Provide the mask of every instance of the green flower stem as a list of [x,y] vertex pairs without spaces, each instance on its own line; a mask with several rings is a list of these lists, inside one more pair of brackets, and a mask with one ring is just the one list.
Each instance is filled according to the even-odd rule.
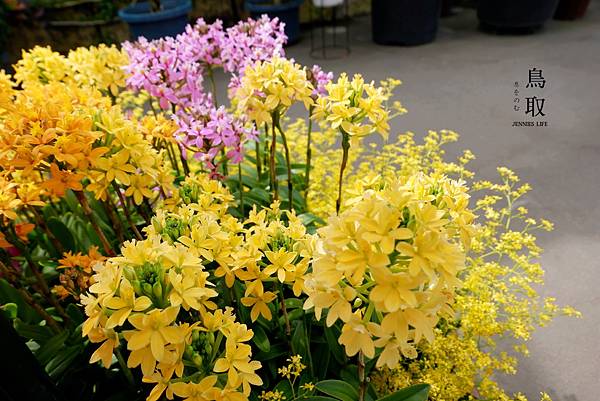
[[[257,176],[259,182],[261,180],[262,170],[262,164],[260,144],[260,138],[257,138],[255,145],[256,160]],[[258,132],[258,130],[255,124],[255,128]]]
[[240,208],[242,216],[244,216],[244,189],[242,179],[242,165],[241,161],[238,165],[238,176],[240,199]]
[[113,180],[112,185],[114,190],[119,198],[122,207],[129,225],[138,240],[143,240],[142,236],[133,222],[130,212],[127,206],[127,203],[117,184]]
[[270,140],[269,142],[270,137],[268,125],[266,122],[264,125],[265,141],[265,143],[262,149],[262,163],[265,173],[267,172],[269,164],[270,150]]
[[272,135],[270,153],[270,174],[271,190],[273,193],[273,200],[279,200],[278,193],[278,185],[276,173],[275,157],[276,149],[276,134],[275,127],[276,123],[275,123],[278,113],[273,113],[272,116],[273,122],[272,127]]
[[98,236],[103,246],[105,252],[107,256],[116,256],[115,252],[112,249],[104,233],[99,226],[96,220],[90,207],[84,192],[80,191],[74,191],[75,194],[79,202],[82,207],[84,214],[91,224],[94,230]]
[[339,213],[341,207],[342,199],[342,194],[343,180],[344,172],[346,168],[348,160],[350,145],[350,136],[344,130],[340,129],[342,136],[342,147],[343,153],[342,160],[340,168],[339,176],[338,191],[338,197],[336,201],[336,214],[340,214]]
[[358,356],[358,360],[357,365],[359,385],[358,392],[358,401],[365,401],[366,387],[367,383],[365,373],[365,363],[363,351],[359,351]]
[[221,148],[221,160],[222,172],[224,177],[228,177],[229,173],[228,172],[228,163],[226,154],[224,148]]
[[165,149],[170,162],[172,166],[176,171],[177,176],[181,175],[180,174],[179,167],[175,156],[172,149],[166,141],[163,141],[163,145]]
[[289,210],[293,210],[293,192],[292,173],[289,148],[286,137],[278,122],[277,127],[278,131],[279,130],[282,140],[285,152],[287,172],[288,184],[288,194]]
[[[291,325],[289,320],[289,316],[285,304],[285,299],[283,294],[283,290],[284,290],[283,286],[280,282],[279,285],[279,294],[281,305],[281,310],[284,318],[285,324],[285,331],[288,338],[291,334]],[[293,350],[292,348],[292,352],[294,352]]]
[[209,365],[213,365],[217,356],[224,336],[223,335],[219,330],[214,344],[213,345],[211,354],[210,358],[210,362]]
[[185,157],[184,158],[184,154],[185,150],[182,147],[178,146],[177,146],[179,149],[179,156],[184,172],[185,176],[189,175],[190,171],[189,166]]
[[124,228],[120,219],[115,212],[116,208],[110,196],[107,196],[107,200],[101,202],[104,209],[110,220],[118,240],[121,245],[125,240],[124,232]]
[[127,364],[122,354],[118,348],[115,349],[115,354],[118,362],[124,375],[125,375],[127,381],[131,387],[135,387],[135,382],[131,371],[127,365]]
[[305,186],[305,202],[307,202],[310,182],[311,160],[312,152],[311,146],[312,147],[311,139],[312,135],[312,115],[314,108],[312,104],[309,109],[308,124],[307,141],[306,158],[305,181],[306,179]]

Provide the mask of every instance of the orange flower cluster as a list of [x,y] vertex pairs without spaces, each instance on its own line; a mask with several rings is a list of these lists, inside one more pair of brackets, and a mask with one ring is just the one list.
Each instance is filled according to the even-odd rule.
[[0,108],[4,110],[1,128],[0,143],[0,168],[3,179],[10,181],[16,195],[12,209],[14,214],[18,206],[43,206],[42,196],[62,197],[68,189],[82,190],[81,181],[87,171],[109,149],[96,143],[103,134],[94,128],[94,110],[108,105],[98,92],[91,90],[84,90],[70,85],[51,83],[47,85],[30,86],[21,91],[14,91],[11,96],[1,99]]
[[97,247],[91,246],[87,254],[67,252],[63,255],[63,258],[58,261],[61,264],[57,267],[61,272],[59,278],[61,285],[54,286],[53,291],[60,299],[64,299],[71,295],[78,301],[80,294],[85,293],[89,287],[93,282],[92,277],[94,273],[93,266],[97,263],[104,261],[106,257],[99,253]]

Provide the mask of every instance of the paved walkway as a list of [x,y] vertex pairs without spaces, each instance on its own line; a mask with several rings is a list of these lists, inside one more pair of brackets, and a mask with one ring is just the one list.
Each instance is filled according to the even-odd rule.
[[[547,390],[556,401],[599,401],[600,395],[600,1],[594,0],[584,20],[573,22],[551,21],[541,33],[527,36],[496,36],[479,32],[474,10],[463,10],[458,15],[443,20],[438,38],[433,44],[411,48],[377,46],[370,41],[370,20],[362,17],[352,24],[352,54],[348,58],[319,62],[322,66],[335,72],[363,73],[366,79],[378,80],[392,75],[404,81],[398,95],[410,113],[394,122],[394,131],[424,132],[428,129],[453,129],[462,134],[461,144],[452,148],[456,153],[462,148],[469,148],[479,157],[471,166],[484,178],[495,178],[495,165],[506,165],[516,170],[523,180],[532,184],[534,189],[526,205],[534,215],[547,217],[556,223],[556,231],[541,236],[540,243],[546,250],[541,261],[547,272],[544,294],[556,296],[561,303],[571,304],[584,313],[584,320],[560,318],[549,327],[538,331],[531,342],[531,356],[523,362],[518,377],[504,380],[510,389],[524,392],[535,400],[540,391]],[[513,81],[526,81],[530,67],[541,69],[548,83],[544,91],[547,127],[512,127],[512,122],[526,120],[524,115],[513,111]],[[302,42],[288,49],[287,54],[308,65],[318,62],[308,56],[310,42],[307,34]]]

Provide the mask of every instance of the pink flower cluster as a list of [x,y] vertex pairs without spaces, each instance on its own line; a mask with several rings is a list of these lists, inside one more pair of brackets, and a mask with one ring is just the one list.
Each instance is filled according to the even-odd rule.
[[236,163],[242,159],[243,142],[256,138],[254,130],[245,128],[247,121],[229,114],[224,106],[218,107],[213,97],[204,87],[205,76],[215,68],[221,68],[231,74],[230,88],[236,86],[246,66],[256,62],[269,59],[276,55],[284,56],[283,46],[287,39],[284,33],[284,25],[263,15],[260,19],[241,21],[233,27],[224,30],[221,20],[209,25],[201,18],[193,26],[188,25],[183,33],[174,38],[169,37],[151,41],[142,38],[134,43],[127,42],[122,45],[131,62],[125,69],[128,76],[127,83],[131,89],[146,91],[158,100],[161,108],[172,113],[179,126],[178,138],[184,154],[193,149],[194,157],[204,161],[209,166],[215,166],[214,159],[223,148],[226,152],[227,158]]
[[327,94],[326,85],[332,81],[333,77],[333,72],[324,72],[321,67],[317,65],[313,65],[313,66],[309,71],[307,68],[307,76],[314,88],[311,96],[315,98],[319,96],[323,96]]
[[187,149],[194,149],[194,157],[204,162],[206,166],[212,170],[216,169],[217,165],[214,160],[221,149],[227,149],[226,157],[234,163],[241,162],[243,153],[242,148],[244,142],[248,140],[256,140],[258,132],[254,129],[246,127],[245,121],[241,118],[237,118],[227,111],[224,105],[201,113],[176,113],[174,118],[184,136],[179,138],[183,146]]

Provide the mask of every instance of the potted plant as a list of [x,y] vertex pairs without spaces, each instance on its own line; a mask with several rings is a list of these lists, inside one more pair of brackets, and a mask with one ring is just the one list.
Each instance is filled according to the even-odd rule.
[[183,31],[188,22],[188,14],[192,7],[191,0],[152,0],[143,2],[133,1],[130,5],[119,11],[119,16],[128,24],[131,38],[136,39],[141,36],[150,39],[155,39],[167,36],[175,36]]
[[482,28],[513,33],[527,33],[538,29],[553,16],[558,4],[558,0],[479,0],[478,5],[478,15]]
[[284,29],[285,33],[288,38],[288,44],[297,42],[300,38],[300,24],[299,9],[304,0],[246,0],[245,5],[246,10],[250,13],[252,18],[259,18],[262,14],[266,14],[271,18],[277,18],[285,24]]
[[441,9],[442,0],[372,0],[372,27],[373,39],[377,44],[392,45],[415,45],[427,43],[433,41],[437,33],[438,27],[438,21]]
[[590,0],[560,0],[555,14],[553,19],[562,20],[573,20],[578,19],[583,17],[590,3]]

